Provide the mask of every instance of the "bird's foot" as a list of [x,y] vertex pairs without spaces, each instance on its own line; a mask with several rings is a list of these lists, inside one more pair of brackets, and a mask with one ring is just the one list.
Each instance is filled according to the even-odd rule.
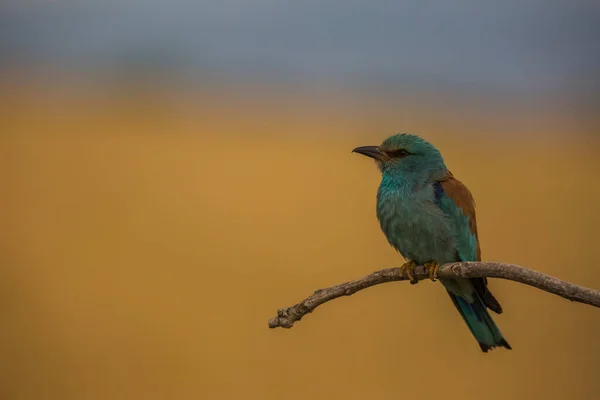
[[436,262],[425,263],[424,265],[429,274],[429,279],[434,282],[438,279],[439,264]]
[[414,269],[416,265],[417,264],[413,261],[409,261],[404,264],[400,267],[400,272],[403,276],[404,272],[406,272],[406,274],[409,279],[411,284],[415,284],[419,281],[415,278],[414,273]]

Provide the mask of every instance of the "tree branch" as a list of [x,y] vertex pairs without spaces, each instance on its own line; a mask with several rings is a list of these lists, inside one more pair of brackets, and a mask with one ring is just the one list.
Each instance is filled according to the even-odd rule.
[[[491,262],[463,262],[446,264],[439,267],[438,278],[466,278],[485,277],[506,279],[526,284],[573,301],[600,307],[600,291],[587,288],[567,282],[551,276],[516,265]],[[320,289],[299,303],[287,308],[278,310],[277,316],[269,321],[269,328],[291,328],[293,324],[322,304],[342,296],[348,296],[372,286],[388,282],[408,280],[406,273],[400,274],[400,268],[390,268],[375,272],[360,279],[344,283],[324,289]],[[416,266],[414,277],[421,280],[430,278],[424,266]]]

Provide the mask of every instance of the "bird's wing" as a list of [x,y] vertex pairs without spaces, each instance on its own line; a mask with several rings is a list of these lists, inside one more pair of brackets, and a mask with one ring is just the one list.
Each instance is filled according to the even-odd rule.
[[436,183],[436,198],[439,206],[453,221],[460,242],[457,249],[459,256],[462,261],[477,261],[481,260],[481,252],[478,238],[474,200],[472,194],[464,184],[457,179],[449,172],[448,176]]
[[[472,195],[468,188],[449,172],[446,177],[435,183],[435,195],[437,203],[440,208],[452,221],[455,228],[455,233],[458,239],[457,248],[458,257],[462,261],[481,261],[481,251],[478,237],[475,208],[475,203]],[[489,309],[498,313],[502,313],[502,308],[498,302],[487,288],[487,279],[485,278],[471,278],[470,280],[475,290]]]

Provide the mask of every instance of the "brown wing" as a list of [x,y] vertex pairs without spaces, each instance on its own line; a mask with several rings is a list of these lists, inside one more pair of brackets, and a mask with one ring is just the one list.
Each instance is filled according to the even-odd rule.
[[477,240],[476,261],[481,261],[481,253],[478,236],[476,220],[475,205],[474,199],[469,189],[449,172],[449,174],[445,179],[440,181],[440,183],[444,192],[462,211],[468,218],[471,231]]
[[[477,229],[475,206],[474,198],[468,188],[461,182],[457,179],[449,172],[448,176],[439,182],[444,192],[462,211],[468,218],[471,231],[475,237],[477,242],[476,255],[476,261],[481,261],[481,252]],[[499,303],[487,288],[487,278],[470,278],[475,290],[488,308],[497,313],[502,313],[502,308]]]

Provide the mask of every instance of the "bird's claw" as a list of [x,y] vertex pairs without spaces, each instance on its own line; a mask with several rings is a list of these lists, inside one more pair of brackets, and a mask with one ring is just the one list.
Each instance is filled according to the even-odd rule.
[[419,281],[415,278],[414,273],[414,269],[416,265],[417,264],[413,261],[409,261],[401,266],[400,269],[400,273],[403,275],[406,271],[406,274],[411,284],[415,284]]
[[436,281],[438,277],[439,265],[437,262],[430,262],[432,263],[428,263],[424,264],[425,267],[429,274],[429,279],[434,282]]

